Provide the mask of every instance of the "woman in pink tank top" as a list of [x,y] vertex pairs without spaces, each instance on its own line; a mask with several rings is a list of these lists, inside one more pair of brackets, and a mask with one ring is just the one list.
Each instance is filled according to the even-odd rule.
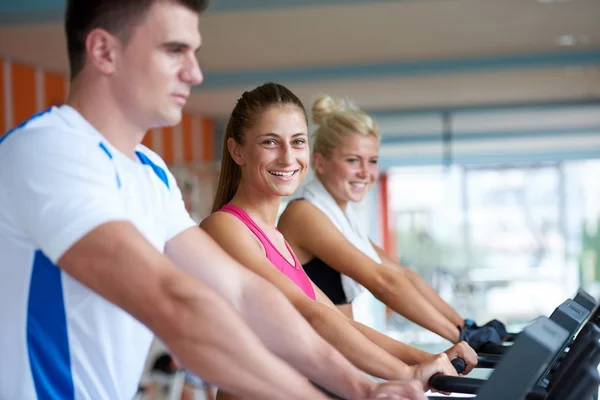
[[[275,84],[266,84],[242,95],[232,113],[225,134],[220,177],[211,215],[200,224],[203,229],[240,263],[277,286],[314,328],[356,366],[371,375],[387,380],[418,379],[426,388],[429,377],[441,370],[444,374],[457,375],[448,358],[459,356],[477,360],[475,353],[463,343],[446,354],[434,355],[401,343],[347,317],[310,281],[292,250],[275,226],[282,199],[292,194],[300,185],[307,171],[309,163],[308,131],[306,114],[300,100],[285,87]],[[218,399],[234,399],[235,397],[220,392]]]

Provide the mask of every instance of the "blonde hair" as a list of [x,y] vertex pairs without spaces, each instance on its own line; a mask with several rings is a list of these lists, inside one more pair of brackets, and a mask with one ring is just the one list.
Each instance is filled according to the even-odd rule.
[[333,149],[341,145],[343,138],[353,135],[372,135],[380,139],[377,123],[373,118],[347,99],[335,98],[326,94],[322,94],[317,97],[312,107],[312,120],[318,127],[313,133],[313,153],[318,153],[327,158],[330,156]]

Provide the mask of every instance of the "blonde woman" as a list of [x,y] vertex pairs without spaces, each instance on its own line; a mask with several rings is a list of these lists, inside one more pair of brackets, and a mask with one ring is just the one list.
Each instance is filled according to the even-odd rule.
[[392,259],[380,248],[372,242],[361,228],[351,204],[360,202],[372,187],[379,175],[378,159],[380,139],[376,123],[373,118],[345,100],[322,95],[315,101],[312,110],[313,121],[319,126],[315,131],[312,161],[316,177],[309,182],[295,195],[296,200],[290,203],[279,220],[278,228],[290,244],[311,280],[333,301],[346,316],[352,318],[352,300],[365,288],[389,307],[410,320],[454,343],[465,341],[475,349],[488,342],[498,343],[506,333],[498,331],[492,324],[502,325],[496,321],[480,328],[469,328],[465,326],[465,320],[432,289],[418,274]]

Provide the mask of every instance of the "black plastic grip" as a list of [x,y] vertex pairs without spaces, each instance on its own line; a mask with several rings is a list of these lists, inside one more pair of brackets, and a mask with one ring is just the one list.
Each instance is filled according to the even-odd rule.
[[477,394],[478,392],[486,381],[487,380],[481,379],[459,377],[436,374],[429,379],[429,386],[433,389],[444,392],[449,392],[467,394]]
[[457,373],[461,374],[465,370],[466,366],[466,362],[461,358],[458,357],[451,360],[451,363],[457,372]]

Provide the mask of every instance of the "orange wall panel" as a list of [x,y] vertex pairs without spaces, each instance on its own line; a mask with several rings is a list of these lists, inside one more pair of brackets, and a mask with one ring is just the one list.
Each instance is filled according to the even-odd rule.
[[148,130],[150,131],[147,131],[142,141],[142,144],[152,150],[154,150],[153,145],[154,144],[153,141],[152,130]]
[[66,82],[65,78],[61,75],[54,73],[44,72],[44,85],[45,89],[44,93],[44,108],[48,108],[48,107],[62,104],[66,99]]
[[194,161],[193,137],[192,126],[192,119],[191,115],[187,114],[183,114],[181,125],[182,137],[183,159],[185,163],[190,163]]
[[214,120],[207,118],[202,118],[201,122],[202,142],[202,161],[212,161],[215,159],[214,154]]
[[36,111],[36,72],[34,68],[16,63],[11,64],[12,80],[12,96],[11,96],[13,111],[13,126],[16,126],[31,117]]
[[9,129],[7,125],[6,126],[5,115],[6,106],[5,97],[4,74],[4,61],[0,58],[0,137],[6,133]]
[[166,164],[171,164],[174,162],[174,132],[173,127],[163,127],[162,130],[162,157]]
[[393,225],[389,213],[389,187],[388,189],[389,182],[387,173],[382,173],[379,178],[379,209],[381,221],[381,230],[383,249],[392,259],[396,259],[395,237]]

